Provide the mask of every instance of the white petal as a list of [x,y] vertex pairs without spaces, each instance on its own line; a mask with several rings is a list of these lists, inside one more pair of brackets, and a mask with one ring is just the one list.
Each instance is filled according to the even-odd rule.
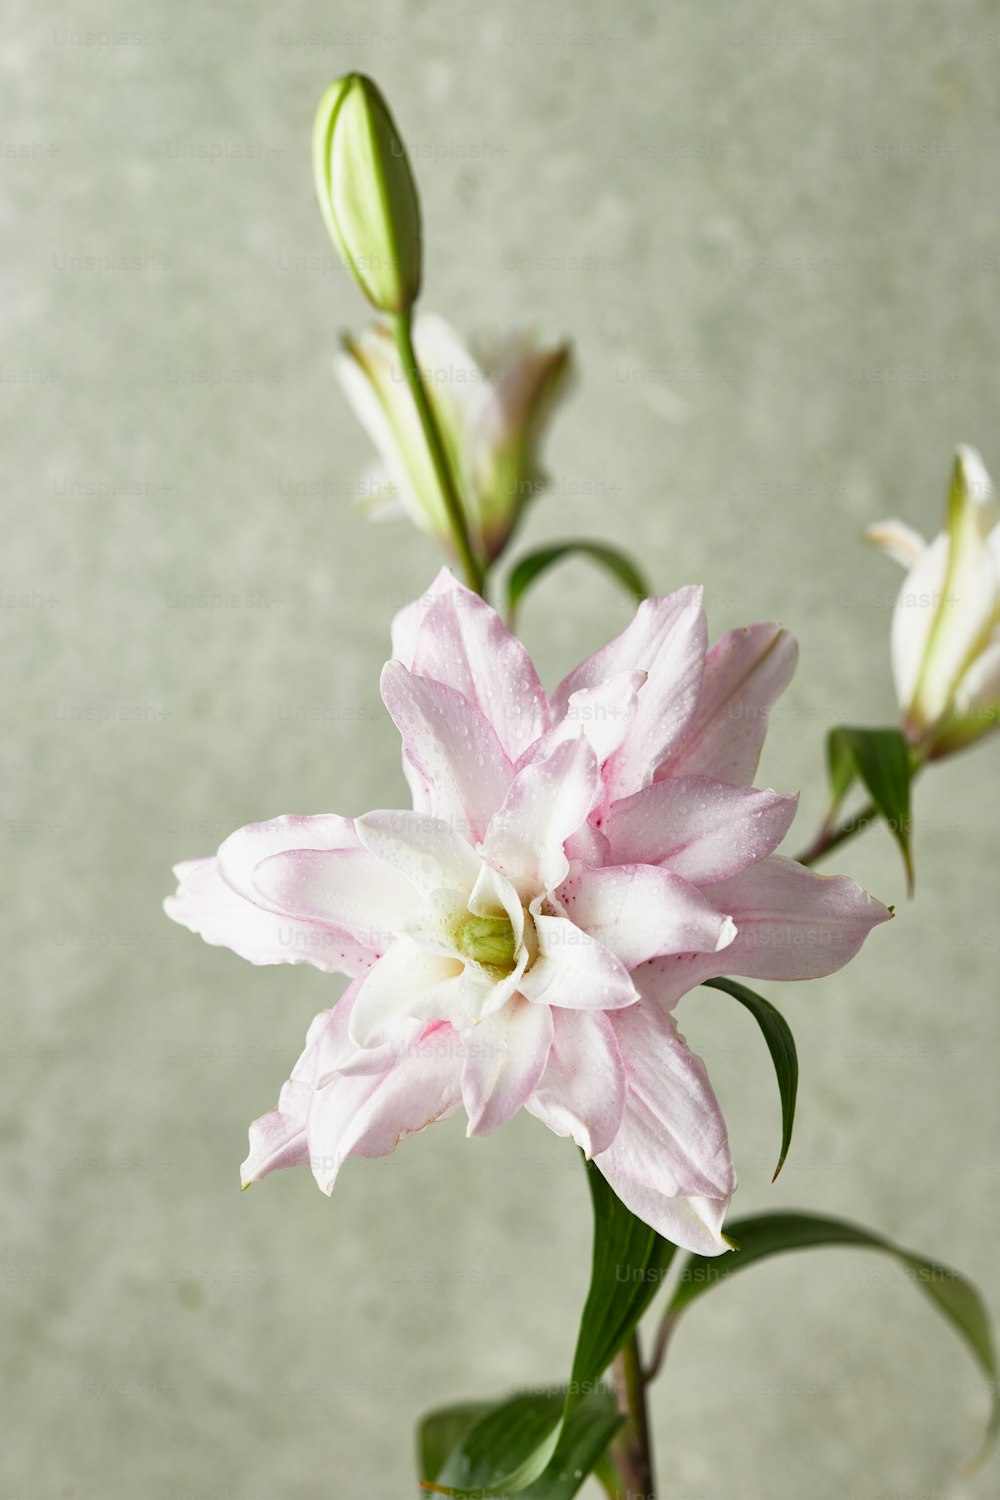
[[973,661],[957,685],[952,709],[942,730],[936,734],[933,753],[935,757],[954,752],[987,731],[994,729],[1000,724],[1000,640],[994,640]]
[[333,1012],[324,1011],[314,1018],[307,1034],[305,1047],[281,1091],[277,1108],[255,1120],[249,1128],[250,1149],[241,1169],[241,1183],[245,1187],[278,1169],[308,1164],[309,1155],[306,1134],[306,1124],[310,1100],[314,1090],[320,1041]]
[[583,825],[599,797],[601,787],[597,761],[590,744],[580,737],[560,743],[545,760],[527,765],[516,774],[503,805],[490,822],[483,848],[485,858],[508,876],[523,897],[530,899],[541,891],[552,891],[565,879],[569,868],[563,845]]
[[702,774],[733,785],[748,785],[753,781],[766,733],[771,707],[791,680],[799,653],[795,639],[775,624],[761,623],[726,633],[708,654],[698,703],[683,735],[659,767],[656,780],[668,775]]
[[327,851],[304,848],[270,856],[254,868],[252,883],[258,898],[274,910],[343,930],[377,954],[386,952],[415,903],[413,889],[403,877],[364,850]]
[[443,570],[429,591],[397,617],[393,633],[394,656],[414,673],[444,684],[474,704],[492,727],[507,755],[514,761],[547,730],[550,720],[548,701],[525,646],[506,629],[495,610]]
[[721,1234],[722,1221],[736,1185],[725,1122],[701,1060],[686,1045],[669,1018],[657,1006],[640,1004],[612,1017],[628,1080],[622,1123],[610,1147],[594,1160],[620,1199],[641,1219],[682,1248],[701,1254],[718,1254],[729,1248]]
[[613,805],[600,825],[611,847],[610,864],[658,864],[698,885],[725,879],[774,852],[788,831],[797,809],[798,797],[734,786],[698,776],[666,778]]
[[543,1075],[525,1107],[557,1135],[571,1137],[588,1158],[608,1149],[619,1129],[624,1108],[626,1080],[625,1070],[613,1025],[602,1013],[553,1011],[554,1038]]
[[735,941],[719,955],[693,953],[657,959],[632,976],[641,992],[668,1006],[704,979],[724,974],[772,980],[801,980],[825,976],[843,967],[857,952],[872,928],[890,918],[891,913],[849,877],[823,877],[790,859],[775,855],[726,881],[706,888],[705,895],[731,913],[738,929]]
[[906,577],[896,600],[891,625],[891,662],[898,703],[905,710],[910,709],[921,674],[930,636],[942,604],[948,561],[948,538],[942,533],[926,548]]
[[417,812],[403,810],[371,812],[355,821],[355,830],[360,841],[372,855],[404,874],[418,890],[425,892],[447,889],[468,892],[478,877],[481,861],[469,844],[448,823]]
[[643,601],[627,631],[577,668],[558,688],[552,702],[558,713],[566,713],[572,693],[598,685],[624,672],[644,671],[648,678],[639,692],[636,712],[623,741],[604,768],[605,783],[612,798],[624,796],[651,782],[655,768],[682,738],[696,706],[701,687],[707,643],[706,626],[699,588],[685,588],[671,595]]
[[427,952],[408,938],[402,936],[365,975],[357,993],[350,1019],[350,1038],[360,1047],[373,1047],[390,1043],[399,1036],[401,1024],[413,1018],[423,1021],[458,1020],[463,1014],[455,982],[462,975],[462,966],[458,961]]
[[533,918],[538,945],[538,956],[521,978],[520,991],[533,1002],[575,1009],[611,1009],[631,1005],[639,996],[624,964],[610,949],[566,918],[539,914]]
[[864,533],[865,540],[877,547],[908,570],[918,561],[926,546],[925,540],[920,533],[903,521],[894,518],[869,526]]
[[334,368],[348,401],[377,450],[392,484],[414,524],[446,541],[451,537],[451,528],[417,409],[401,368],[391,333],[379,323],[345,339],[342,352],[335,360]]
[[534,1004],[516,995],[504,1008],[462,1033],[466,1053],[462,1076],[462,1096],[469,1118],[467,1135],[487,1135],[511,1118],[535,1090],[544,1071],[553,1037],[552,1013],[547,1006]]
[[970,456],[970,450],[960,450],[949,500],[947,543],[948,557],[941,598],[933,620],[908,717],[913,736],[937,722],[948,710],[958,681],[978,651],[987,643],[1000,606],[1000,583],[988,539],[995,507],[977,455]]
[[550,731],[528,753],[536,761],[547,755],[562,741],[583,736],[592,746],[599,764],[603,765],[622,743],[637,712],[639,691],[646,682],[646,673],[642,671],[622,673],[594,686],[582,688],[570,694],[563,715]]
[[174,870],[180,884],[175,895],[166,899],[163,907],[170,918],[201,936],[209,945],[225,947],[254,964],[307,963],[325,972],[359,974],[378,959],[378,951],[346,932],[318,922],[297,919],[267,910],[237,894],[221,875],[216,857],[179,863]]
[[382,673],[382,696],[403,738],[404,761],[412,767],[421,786],[426,789],[426,803],[418,808],[448,822],[458,834],[472,843],[482,839],[492,815],[504,801],[514,770],[489,722],[478,708],[453,688],[409,672],[397,662],[389,662]]
[[731,943],[736,932],[724,908],[717,907],[679,876],[650,865],[626,865],[583,871],[566,882],[557,893],[570,919],[613,951],[630,970],[660,953],[715,952]]
[[454,1113],[460,1105],[461,1049],[456,1035],[446,1024],[428,1028],[418,1041],[397,1057],[382,1073],[338,1076],[312,1095],[307,1126],[310,1165],[321,1189],[330,1194],[341,1165],[350,1154],[374,1158],[392,1153],[399,1141]]

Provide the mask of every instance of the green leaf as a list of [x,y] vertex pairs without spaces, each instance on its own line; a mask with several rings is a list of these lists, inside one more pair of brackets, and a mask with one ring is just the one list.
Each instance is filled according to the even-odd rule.
[[1000,1403],[997,1392],[997,1364],[989,1315],[977,1288],[951,1268],[927,1259],[861,1227],[837,1218],[794,1212],[778,1212],[729,1222],[726,1228],[741,1248],[718,1259],[691,1254],[685,1262],[665,1317],[672,1324],[688,1306],[709,1289],[756,1262],[787,1251],[823,1247],[854,1247],[881,1251],[896,1259],[910,1278],[955,1330],[986,1377],[992,1394],[992,1408],[985,1442],[976,1462],[985,1457],[1000,1431]]
[[586,556],[608,571],[639,602],[649,595],[649,588],[640,570],[625,554],[615,547],[582,539],[576,539],[540,548],[522,557],[510,573],[507,583],[507,624],[513,629],[520,601],[531,584],[552,566],[575,554]]
[[763,1035],[774,1065],[778,1083],[782,1116],[782,1136],[780,1154],[772,1180],[776,1180],[785,1162],[792,1137],[798,1082],[798,1063],[796,1046],[791,1030],[781,1014],[771,1003],[739,982],[724,978],[716,978],[703,981],[704,985],[727,993],[747,1008],[754,1017]]
[[907,876],[908,891],[912,894],[914,879],[911,839],[910,787],[913,769],[909,748],[903,734],[897,729],[855,728],[840,726],[830,729],[827,740],[827,758],[832,801],[829,818],[833,817],[851,786],[858,780],[865,787],[876,809],[886,823],[900,847]]
[[[572,1500],[604,1455],[624,1420],[608,1387],[599,1386],[583,1397],[561,1428],[553,1456],[544,1474],[520,1492],[521,1500]],[[534,1421],[533,1410],[562,1412],[566,1405],[567,1387],[545,1393],[521,1392],[481,1412],[483,1426],[471,1446],[490,1444],[500,1450]],[[454,1494],[456,1482],[468,1483],[470,1470],[469,1447],[462,1439],[470,1435],[466,1427],[446,1460],[436,1469],[423,1469],[435,1477],[421,1486],[427,1492]],[[471,1407],[454,1407],[440,1414],[469,1412]],[[476,1490],[483,1495],[496,1491]]]
[[[469,1497],[521,1493],[547,1498],[549,1489],[527,1489],[539,1482],[551,1484],[563,1464],[564,1443],[577,1443],[584,1405],[600,1392],[600,1378],[632,1333],[661,1286],[676,1248],[636,1217],[620,1201],[592,1162],[586,1163],[595,1221],[591,1282],[583,1312],[569,1386],[557,1393],[522,1393],[493,1408],[467,1429],[451,1453],[434,1486],[439,1493]],[[592,1458],[596,1463],[606,1444]]]
[[541,1478],[521,1493],[523,1500],[572,1500],[589,1476],[599,1464],[625,1419],[618,1409],[613,1393],[605,1386],[580,1400],[566,1420],[551,1462]]
[[418,1428],[418,1472],[436,1478],[441,1472],[447,1458],[472,1425],[492,1408],[489,1402],[458,1403],[434,1410],[423,1417]]
[[555,1453],[567,1402],[565,1390],[561,1387],[545,1392],[521,1392],[492,1406],[465,1434],[450,1454],[434,1486],[437,1492],[451,1495],[484,1496],[522,1491],[540,1476]]

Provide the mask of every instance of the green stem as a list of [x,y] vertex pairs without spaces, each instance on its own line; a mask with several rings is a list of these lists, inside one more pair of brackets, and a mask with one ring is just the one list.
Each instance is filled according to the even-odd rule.
[[[879,816],[878,810],[873,803],[869,803],[858,812],[838,824],[832,824],[828,819],[820,828],[813,842],[796,857],[798,862],[809,867],[830,852],[848,841],[876,821]],[[911,752],[911,786],[926,763],[923,755]]]
[[627,1418],[626,1423],[614,1444],[616,1466],[624,1482],[621,1500],[655,1500],[652,1448],[646,1397],[646,1377],[643,1367],[637,1333],[634,1333],[616,1358],[612,1369],[620,1408]]
[[869,804],[858,813],[838,825],[823,824],[811,845],[796,857],[798,863],[809,867],[836,848],[848,841],[875,821],[879,814],[873,804]]
[[484,581],[483,569],[472,548],[465,513],[416,357],[412,336],[412,314],[408,311],[391,318],[392,331],[409,389],[413,397],[436,478],[450,523],[456,553],[463,570],[468,587],[482,596]]

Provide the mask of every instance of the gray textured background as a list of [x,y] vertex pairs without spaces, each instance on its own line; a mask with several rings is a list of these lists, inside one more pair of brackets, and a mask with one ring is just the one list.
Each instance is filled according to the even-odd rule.
[[[802,639],[801,672],[773,726],[762,781],[803,792],[802,838],[821,808],[821,735],[830,720],[885,722],[892,714],[886,638],[897,574],[858,543],[863,524],[893,511],[936,530],[953,443],[974,441],[997,470],[1000,8],[988,3],[723,4],[464,4],[458,0],[55,6],[8,0],[0,52],[4,533],[2,562],[4,1022],[0,1500],[396,1500],[411,1493],[410,1428],[428,1404],[564,1375],[586,1278],[588,1211],[575,1153],[525,1116],[490,1140],[466,1144],[457,1120],[345,1175],[330,1203],[299,1173],[238,1193],[247,1120],[270,1105],[332,981],[304,969],[256,970],[170,926],[159,913],[173,859],[209,851],[236,825],[284,811],[360,811],[402,798],[396,735],[376,696],[392,611],[426,586],[437,560],[406,528],[370,528],[348,497],[370,455],[329,374],[337,328],[364,320],[362,300],[334,263],[312,195],[307,149],[313,103],[330,75],[360,65],[383,83],[416,159],[428,224],[427,303],[470,331],[526,323],[576,340],[583,377],[548,450],[560,484],[534,515],[529,538],[615,530],[639,549],[659,587],[704,580],[713,629],[776,615]],[[918,903],[907,907],[889,839],[874,835],[836,861],[902,911],[845,975],[775,992],[800,1040],[804,1081],[795,1148],[780,1184],[768,1186],[779,1122],[771,1070],[749,1018],[707,991],[682,1003],[682,1026],[706,1056],[730,1119],[742,1182],[737,1208],[800,1204],[856,1216],[971,1272],[998,1306],[996,743],[934,772],[918,790]],[[997,1464],[964,1491],[950,1477],[978,1439],[986,1396],[956,1342],[901,1277],[873,1258],[815,1254],[758,1270],[693,1313],[653,1402],[667,1500],[893,1500],[996,1493]],[[620,597],[580,566],[528,603],[523,629],[549,683],[627,619]],[[200,149],[249,144],[253,156],[212,163]],[[141,34],[109,45],[79,35],[111,27]],[[126,269],[90,268],[85,257],[128,257]]]

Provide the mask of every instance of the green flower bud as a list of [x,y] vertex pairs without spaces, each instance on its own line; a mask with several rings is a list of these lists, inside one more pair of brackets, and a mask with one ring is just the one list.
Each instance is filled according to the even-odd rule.
[[396,315],[409,311],[418,295],[421,278],[421,231],[419,201],[405,148],[384,98],[372,80],[361,74],[348,74],[330,84],[320,100],[314,124],[313,161],[318,198],[326,225],[342,258],[371,303],[382,312]]

